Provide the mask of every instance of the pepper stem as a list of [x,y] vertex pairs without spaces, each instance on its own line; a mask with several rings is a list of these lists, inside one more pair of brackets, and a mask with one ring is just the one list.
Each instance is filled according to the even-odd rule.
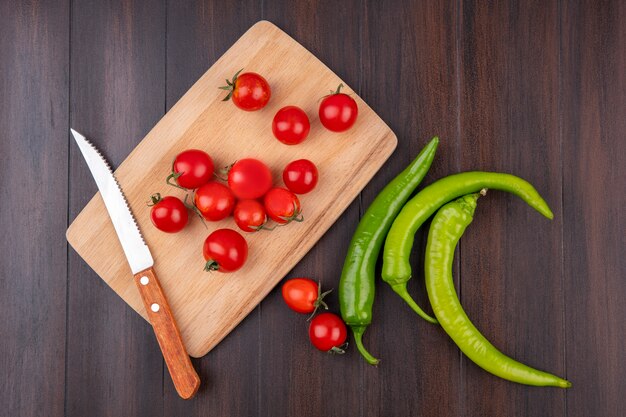
[[392,288],[417,314],[425,320],[429,322],[434,324],[438,324],[437,319],[429,315],[421,309],[409,294],[406,287],[406,283],[402,283],[391,286]]
[[365,326],[351,326],[353,333],[356,345],[358,350],[368,363],[372,365],[377,365],[380,361],[369,353],[364,346],[362,342],[362,337],[364,332],[366,328]]

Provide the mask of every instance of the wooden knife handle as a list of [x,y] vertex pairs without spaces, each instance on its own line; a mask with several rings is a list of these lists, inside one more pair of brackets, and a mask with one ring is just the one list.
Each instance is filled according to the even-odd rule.
[[179,331],[165,296],[153,268],[149,268],[134,275],[135,281],[144,303],[148,315],[175,387],[180,397],[184,399],[191,399],[196,393],[200,384],[200,379],[192,365],[190,358],[185,348]]

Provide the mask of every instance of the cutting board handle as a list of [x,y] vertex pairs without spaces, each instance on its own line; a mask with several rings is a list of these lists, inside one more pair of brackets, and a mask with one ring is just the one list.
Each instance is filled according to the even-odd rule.
[[170,374],[177,392],[182,399],[191,399],[196,393],[200,384],[200,379],[193,366],[184,345],[179,331],[163,291],[153,268],[149,268],[134,275],[135,281],[140,293],[150,321],[152,325]]

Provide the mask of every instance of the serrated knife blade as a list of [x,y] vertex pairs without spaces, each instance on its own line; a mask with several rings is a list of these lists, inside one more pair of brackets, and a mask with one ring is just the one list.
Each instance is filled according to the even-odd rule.
[[126,198],[110,166],[95,146],[81,134],[70,128],[71,133],[79,147],[95,180],[133,274],[135,283],[138,289],[145,307],[147,316],[152,326],[177,392],[184,399],[192,398],[199,388],[200,380],[189,358],[173,315],[153,267],[154,262],[149,249],[143,238]]
[[100,192],[133,274],[137,273],[153,266],[154,262],[148,246],[145,242],[123,192],[110,166],[103,156],[93,144],[81,134],[74,129],[70,130],[84,157]]

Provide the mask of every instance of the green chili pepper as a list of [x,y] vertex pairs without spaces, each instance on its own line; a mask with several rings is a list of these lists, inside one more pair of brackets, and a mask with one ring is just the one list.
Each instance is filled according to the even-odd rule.
[[479,194],[473,194],[465,196],[442,207],[437,213],[432,221],[428,237],[425,260],[425,277],[428,296],[436,316],[442,327],[466,356],[479,366],[492,374],[511,381],[529,385],[567,388],[571,386],[570,382],[559,377],[527,366],[505,355],[493,346],[476,328],[467,316],[460,303],[455,290],[452,273],[452,265],[456,246],[467,226],[471,223]]
[[407,283],[411,277],[411,267],[409,261],[409,257],[417,229],[442,205],[458,197],[487,188],[508,191],[520,197],[532,207],[549,219],[553,219],[553,214],[548,206],[532,185],[520,178],[509,174],[484,172],[477,171],[461,173],[442,178],[426,187],[414,196],[404,207],[393,223],[385,241],[383,259],[382,278],[410,305],[415,304],[407,290]]
[[[346,324],[350,326],[353,332],[357,348],[368,363],[376,365],[379,361],[364,348],[362,341],[362,336],[367,326],[371,323],[375,289],[375,265],[384,239],[388,230],[399,211],[415,189],[423,179],[432,164],[439,141],[435,136],[411,164],[385,187],[378,195],[364,214],[352,238],[345,261],[339,285],[339,298],[342,317]],[[428,321],[437,322],[434,318],[430,317],[415,305],[417,312]]]

